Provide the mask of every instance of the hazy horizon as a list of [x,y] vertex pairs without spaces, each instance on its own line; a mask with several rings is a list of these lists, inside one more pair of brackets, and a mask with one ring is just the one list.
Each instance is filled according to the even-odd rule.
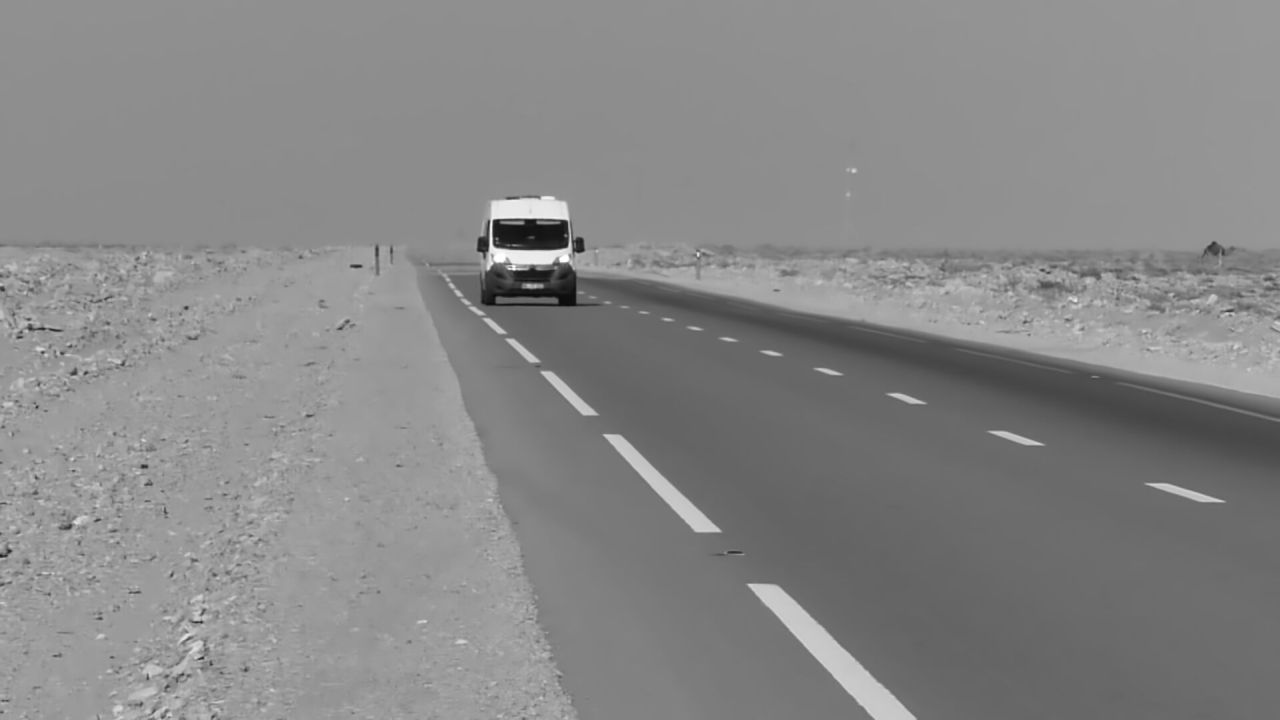
[[[618,7],[578,0],[499,4],[312,0],[88,3],[10,0],[0,13],[0,243],[471,246],[488,197],[530,192],[566,197],[589,247],[633,242],[882,248],[1139,249],[1199,250],[1211,240],[1252,249],[1280,248],[1280,95],[1267,89],[1280,57],[1269,37],[1280,16],[1278,5],[1235,0],[1178,6],[1155,0],[1080,0],[1068,4],[814,1],[793,6],[756,0],[636,3]],[[845,166],[855,164],[851,237],[843,237]]]

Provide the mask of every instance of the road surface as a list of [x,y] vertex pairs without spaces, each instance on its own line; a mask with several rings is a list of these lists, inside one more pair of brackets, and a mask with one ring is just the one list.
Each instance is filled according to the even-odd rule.
[[638,280],[583,277],[579,307],[562,308],[547,300],[501,299],[496,307],[480,307],[475,269],[468,264],[420,267],[419,286],[455,368],[520,541],[553,648],[582,718],[845,718],[904,719],[1259,718],[1280,716],[1280,470],[1280,402],[967,343],[779,309]]

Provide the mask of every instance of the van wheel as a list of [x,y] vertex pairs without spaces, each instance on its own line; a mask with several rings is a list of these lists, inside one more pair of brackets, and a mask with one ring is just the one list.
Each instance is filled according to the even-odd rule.
[[481,287],[480,300],[482,305],[494,305],[496,302],[496,296],[493,292],[486,290],[483,286]]
[[558,300],[560,306],[576,306],[577,302],[577,296],[576,289],[575,289],[564,295],[559,296]]

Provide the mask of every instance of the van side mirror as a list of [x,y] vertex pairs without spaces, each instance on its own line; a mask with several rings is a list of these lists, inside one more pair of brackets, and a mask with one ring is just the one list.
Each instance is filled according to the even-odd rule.
[[480,253],[485,253],[487,250],[487,238],[484,236],[479,236],[477,242],[476,250]]
[[575,237],[573,243],[573,249],[575,253],[581,253],[585,252],[585,243],[583,237]]

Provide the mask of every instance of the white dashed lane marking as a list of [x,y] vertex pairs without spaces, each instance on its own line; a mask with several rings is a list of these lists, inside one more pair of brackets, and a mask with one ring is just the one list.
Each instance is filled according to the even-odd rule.
[[772,357],[782,357],[782,353],[772,350],[761,350],[760,353],[767,356]]
[[738,340],[731,337],[723,336],[717,339],[727,343],[737,343]]
[[540,360],[523,346],[523,345],[513,338],[507,338],[507,343],[512,346],[521,357],[531,364],[537,365],[540,364]]
[[814,368],[817,372],[831,376],[842,376],[843,373],[829,368],[821,367],[816,367]]
[[630,306],[628,305],[619,305],[620,308],[625,310],[630,309]]
[[553,372],[549,371],[542,371],[542,374],[555,389],[581,414],[585,416],[597,416],[598,414],[592,407],[585,402],[562,380]]
[[1175,485],[1168,483],[1146,483],[1147,486],[1200,503],[1223,503],[1226,501]]
[[645,310],[642,310],[638,311],[638,314],[643,315],[649,315],[650,313],[649,311]]
[[479,317],[485,317],[485,313],[477,308],[469,305],[468,308],[469,310]]
[[604,434],[606,439],[660,497],[696,533],[720,533],[720,529],[691,502],[637,451],[623,436],[615,434]]
[[494,321],[490,318],[484,318],[484,322],[499,335],[507,335],[506,331]]
[[686,328],[692,331],[699,332],[703,331],[703,328],[696,326],[690,325],[685,327],[688,327]]
[[662,320],[664,322],[674,322],[674,319],[669,317],[663,317]]
[[922,405],[926,404],[925,401],[920,400],[909,395],[893,392],[895,393],[887,393],[888,396],[910,405]]
[[1018,444],[1026,446],[1043,446],[1043,443],[1016,434],[1008,431],[998,430],[992,430],[987,432],[999,438],[1005,439]]
[[752,583],[747,585],[757,597],[782,623],[801,644],[866,712],[874,720],[915,720],[915,716],[884,686],[780,586],[773,584]]

